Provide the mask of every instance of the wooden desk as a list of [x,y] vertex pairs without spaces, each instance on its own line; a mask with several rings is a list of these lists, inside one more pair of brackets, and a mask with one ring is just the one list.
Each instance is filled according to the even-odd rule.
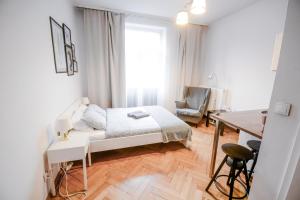
[[250,134],[251,135],[260,139],[262,138],[262,132],[263,128],[261,115],[261,111],[264,111],[262,110],[253,110],[249,111],[229,112],[217,114],[212,114],[211,117],[212,118],[216,120],[216,126],[213,141],[213,146],[212,151],[210,168],[209,175],[211,178],[213,175],[215,170],[215,166],[218,144],[219,136],[223,134],[224,126],[224,124],[227,124]]

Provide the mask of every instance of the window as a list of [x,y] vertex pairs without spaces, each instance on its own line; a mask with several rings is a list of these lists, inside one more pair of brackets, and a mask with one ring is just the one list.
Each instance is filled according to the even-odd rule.
[[138,25],[136,24],[127,23],[125,33],[125,48],[126,70],[126,81],[127,103],[128,108],[129,107],[147,105],[156,105],[158,102],[158,97],[163,83],[165,59],[165,29],[162,27]]

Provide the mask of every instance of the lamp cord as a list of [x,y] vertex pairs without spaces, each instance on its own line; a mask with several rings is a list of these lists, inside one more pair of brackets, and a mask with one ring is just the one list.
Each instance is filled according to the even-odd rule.
[[[72,193],[69,194],[68,189],[68,182],[67,171],[64,167],[60,165],[60,167],[63,172],[63,176],[60,181],[59,184],[59,195],[65,199],[68,200],[72,200],[71,197],[79,195],[82,195],[83,197],[83,199],[82,200],[86,199],[87,194],[88,193],[84,191]],[[66,194],[63,194],[61,191],[61,187],[63,180],[64,176],[65,178],[65,190]]]

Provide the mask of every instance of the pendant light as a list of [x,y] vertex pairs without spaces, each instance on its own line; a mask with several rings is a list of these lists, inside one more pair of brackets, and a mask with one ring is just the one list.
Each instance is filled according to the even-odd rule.
[[188,14],[186,11],[182,11],[178,13],[176,19],[176,24],[179,25],[184,25],[188,24],[189,19]]
[[193,0],[193,1],[190,11],[193,14],[202,14],[206,12],[206,0]]

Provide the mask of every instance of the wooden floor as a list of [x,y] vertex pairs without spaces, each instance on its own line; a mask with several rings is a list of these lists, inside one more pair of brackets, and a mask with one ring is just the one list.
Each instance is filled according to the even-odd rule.
[[[166,199],[176,200],[209,199],[229,199],[217,191],[213,183],[210,194],[205,192],[205,188],[210,180],[208,176],[211,152],[214,127],[212,125],[207,129],[203,123],[197,128],[193,128],[192,146],[192,150],[186,149],[183,145],[179,143],[157,144],[139,147],[96,153],[92,154],[93,165],[88,168],[88,194],[87,199],[110,199],[114,200],[123,199],[130,200],[139,199],[143,200]],[[69,171],[68,178],[68,182],[69,192],[79,191],[83,188],[82,175],[82,169],[79,164]],[[219,144],[231,142],[236,143],[238,139],[238,134],[234,131],[230,129],[225,129],[224,136],[220,137]],[[219,146],[216,166],[218,166],[224,155]],[[50,198],[48,199],[53,200],[63,199],[60,197]],[[78,196],[71,199],[82,199],[82,196]],[[222,171],[227,173],[228,169]],[[63,188],[65,183],[63,182]]]

